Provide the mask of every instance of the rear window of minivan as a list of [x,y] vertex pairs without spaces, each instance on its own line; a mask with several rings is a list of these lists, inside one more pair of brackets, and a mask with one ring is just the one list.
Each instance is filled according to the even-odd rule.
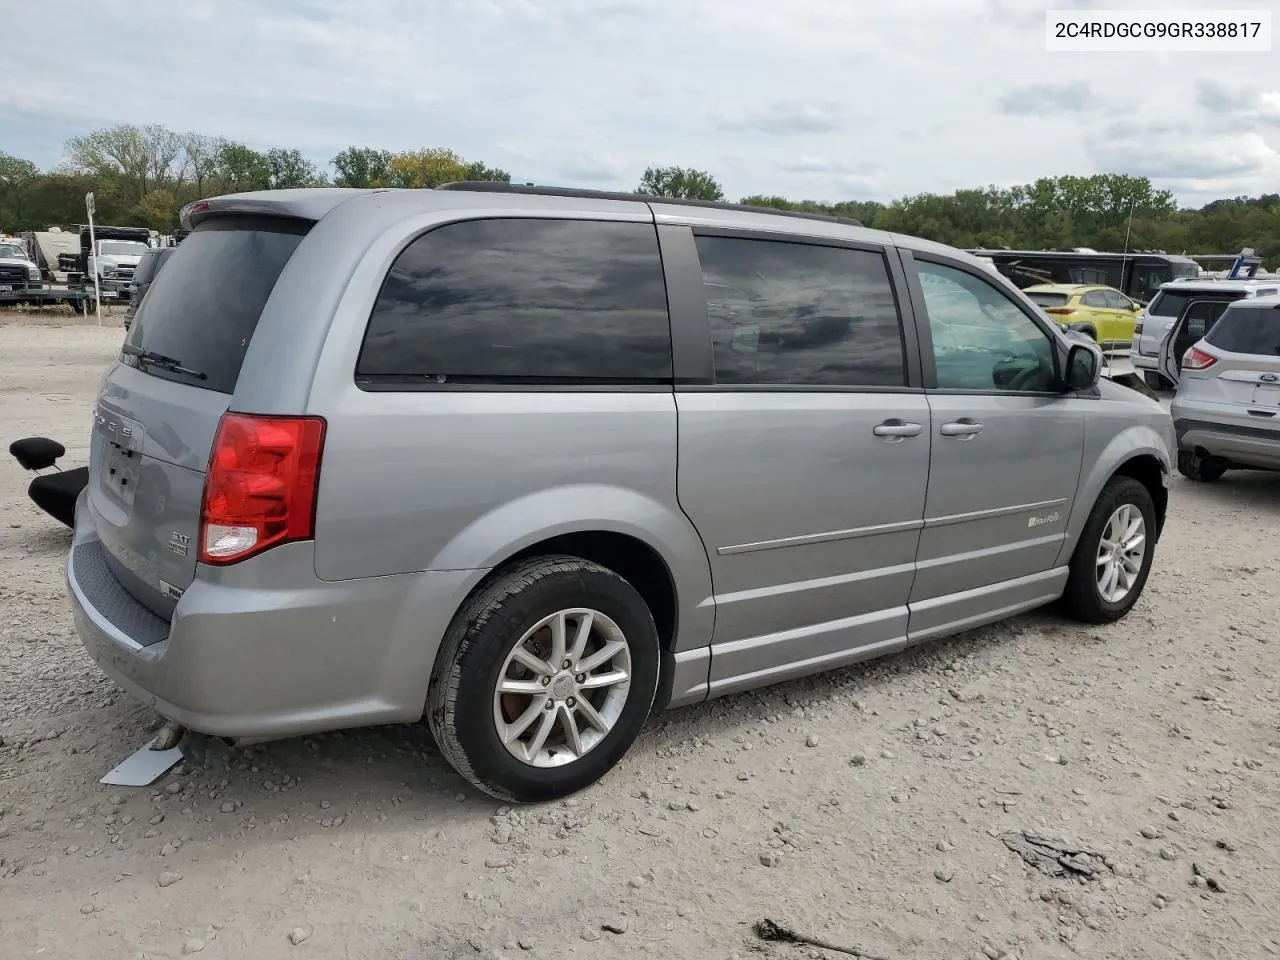
[[1280,308],[1240,304],[1232,307],[1226,311],[1205,336],[1206,342],[1223,351],[1234,353],[1273,356],[1280,355]]
[[125,340],[128,346],[169,359],[182,371],[128,357],[125,361],[152,375],[224,393],[233,393],[247,349],[267,300],[282,271],[312,223],[282,218],[224,216],[200,222],[175,250],[150,287]]

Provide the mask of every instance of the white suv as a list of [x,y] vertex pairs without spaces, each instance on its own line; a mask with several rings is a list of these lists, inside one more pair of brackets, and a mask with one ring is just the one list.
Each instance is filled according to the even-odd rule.
[[1194,300],[1207,301],[1221,300],[1223,311],[1230,303],[1247,298],[1280,294],[1280,280],[1272,278],[1240,280],[1215,279],[1176,280],[1162,284],[1144,312],[1139,316],[1135,329],[1131,354],[1131,362],[1135,369],[1143,372],[1144,379],[1152,389],[1170,389],[1173,385],[1159,370],[1160,346],[1188,303]]
[[1198,341],[1184,350],[1188,316],[1180,318],[1160,352],[1161,372],[1178,380],[1178,389],[1170,407],[1178,440],[1178,469],[1187,478],[1204,482],[1217,480],[1230,468],[1280,470],[1280,295],[1263,298],[1251,297],[1232,304]]

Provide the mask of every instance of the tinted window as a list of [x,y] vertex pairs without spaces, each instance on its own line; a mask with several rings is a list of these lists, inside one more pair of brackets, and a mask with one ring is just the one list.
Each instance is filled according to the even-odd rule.
[[1092,263],[1085,265],[1072,265],[1066,270],[1071,283],[1118,285],[1121,281],[1119,264]]
[[834,386],[901,386],[905,384],[904,346],[896,303],[883,253],[778,241],[700,236],[695,238],[704,278],[717,382],[731,384]]
[[1132,268],[1128,292],[1142,300],[1149,300],[1157,294],[1159,286],[1172,278],[1173,274],[1166,267],[1138,264]]
[[140,365],[148,374],[232,394],[250,341],[271,289],[311,224],[276,218],[218,217],[199,224],[168,259],[163,270],[156,274],[130,328],[126,344],[176,360],[182,366],[206,375],[204,379],[145,363]]
[[1082,297],[1082,303],[1086,306],[1096,308],[1108,308],[1110,303],[1105,293],[1101,291],[1091,291],[1086,293]]
[[1104,291],[1104,297],[1110,309],[1130,311],[1134,310],[1134,303],[1122,294],[1113,290],[1111,291]]
[[1272,356],[1280,355],[1280,309],[1273,307],[1264,307],[1237,305],[1226,311],[1212,327],[1205,338],[1207,342],[1224,351],[1236,353]]
[[670,332],[665,290],[655,228],[650,224],[561,220],[495,219],[453,223],[417,237],[397,258],[377,298],[356,369],[364,383],[444,381],[529,383],[662,382],[672,376]]
[[1230,302],[1220,300],[1208,301],[1203,300],[1192,303],[1186,311],[1184,334],[1198,340],[1204,336],[1228,307]]
[[1068,303],[1069,299],[1069,295],[1062,293],[1052,293],[1028,292],[1028,296],[1033,302],[1042,307],[1051,307],[1062,306]]
[[932,338],[938,389],[995,390],[1046,392],[1052,387],[1054,375],[1052,340],[1002,291],[978,277],[952,267],[917,260]]
[[1194,300],[1217,299],[1227,303],[1244,297],[1241,293],[1224,291],[1220,293],[1208,292],[1178,291],[1161,291],[1149,305],[1148,312],[1153,315],[1166,316],[1175,318],[1181,315],[1187,304]]
[[135,284],[143,284],[150,281],[156,265],[160,258],[159,251],[151,251],[141,257],[134,274],[134,280]]

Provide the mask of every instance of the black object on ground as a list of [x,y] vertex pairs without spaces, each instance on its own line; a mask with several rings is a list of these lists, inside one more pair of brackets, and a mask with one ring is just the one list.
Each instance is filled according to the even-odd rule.
[[80,493],[88,484],[88,466],[66,471],[38,476],[29,484],[28,495],[42,510],[68,527],[74,527],[75,506]]
[[[75,503],[88,482],[88,467],[82,467],[54,473],[38,475],[28,486],[28,495],[42,510],[68,527],[74,527]],[[56,467],[56,461],[65,454],[65,446],[51,439],[42,437],[29,437],[10,443],[9,451],[24,469],[34,471]]]
[[1000,834],[999,839],[1012,851],[1016,853],[1027,863],[1048,876],[1069,876],[1087,880],[1098,879],[1109,870],[1103,855],[1094,851],[1065,845],[1024,831]]
[[51,439],[42,437],[31,437],[13,441],[8,450],[25,470],[36,471],[47,469],[55,465],[56,461],[66,453],[65,446]]
[[765,917],[754,924],[753,930],[761,940],[772,942],[783,942],[810,946],[867,960],[889,960],[883,956],[864,951],[860,948],[842,946],[807,936],[791,930]]

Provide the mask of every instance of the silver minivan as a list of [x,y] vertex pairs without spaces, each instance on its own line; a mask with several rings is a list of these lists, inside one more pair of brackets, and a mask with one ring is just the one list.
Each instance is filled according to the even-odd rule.
[[150,288],[96,402],[88,487],[80,499],[67,579],[80,634],[90,655],[126,690],[184,729],[246,741],[425,718],[446,758],[481,790],[509,800],[541,801],[586,787],[619,762],[651,712],[838,667],[1056,601],[1089,623],[1122,618],[1141,595],[1164,518],[1174,439],[1170,417],[1155,401],[1100,377],[1098,348],[1061,332],[1013,285],[962,251],[841,221],[710,203],[500,184],[464,184],[433,190],[285,190],[200,200],[183,211],[189,233]]

